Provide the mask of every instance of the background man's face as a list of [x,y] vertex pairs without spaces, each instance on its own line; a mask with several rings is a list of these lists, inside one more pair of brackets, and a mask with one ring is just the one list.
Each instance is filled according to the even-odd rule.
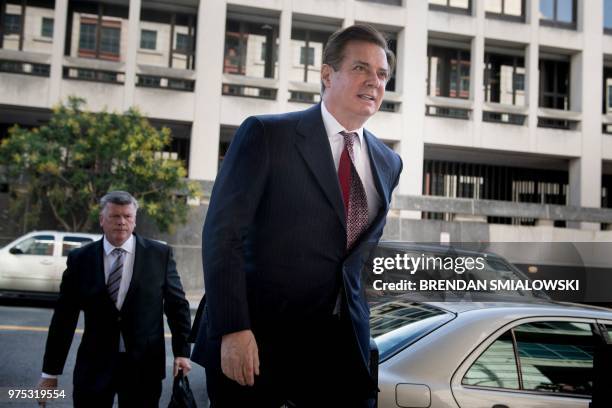
[[327,68],[329,75],[324,74],[324,81],[326,88],[324,94],[327,108],[336,116],[346,116],[351,122],[358,121],[362,124],[379,109],[383,99],[386,85],[389,75],[389,68],[384,50],[379,46],[370,42],[352,41],[345,46],[341,65],[336,72],[331,67]]
[[101,226],[108,241],[115,247],[121,246],[132,234],[136,224],[136,210],[133,204],[123,205],[108,203],[100,215],[99,221]]

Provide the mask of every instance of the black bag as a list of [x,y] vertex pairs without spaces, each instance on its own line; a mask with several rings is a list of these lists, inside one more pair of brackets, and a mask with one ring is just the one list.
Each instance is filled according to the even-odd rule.
[[167,408],[197,408],[196,402],[192,392],[190,388],[189,383],[187,376],[184,376],[181,369],[178,374],[174,379],[172,396],[169,404]]

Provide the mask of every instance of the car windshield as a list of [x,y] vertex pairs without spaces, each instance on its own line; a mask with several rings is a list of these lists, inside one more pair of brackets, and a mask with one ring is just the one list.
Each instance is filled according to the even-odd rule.
[[427,304],[411,302],[392,301],[376,305],[371,307],[370,322],[371,334],[379,348],[379,361],[382,362],[404,348],[430,333],[454,318],[454,314],[444,310]]

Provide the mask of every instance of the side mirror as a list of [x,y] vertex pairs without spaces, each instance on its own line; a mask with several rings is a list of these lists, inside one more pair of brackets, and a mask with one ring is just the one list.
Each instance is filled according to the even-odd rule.
[[10,254],[19,255],[23,254],[23,251],[20,249],[16,247],[13,247],[9,249]]

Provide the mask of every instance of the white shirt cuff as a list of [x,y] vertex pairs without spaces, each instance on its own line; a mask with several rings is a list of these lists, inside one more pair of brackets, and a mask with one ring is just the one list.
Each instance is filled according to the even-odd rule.
[[59,377],[56,375],[52,375],[42,372],[41,377],[47,379],[56,379]]

